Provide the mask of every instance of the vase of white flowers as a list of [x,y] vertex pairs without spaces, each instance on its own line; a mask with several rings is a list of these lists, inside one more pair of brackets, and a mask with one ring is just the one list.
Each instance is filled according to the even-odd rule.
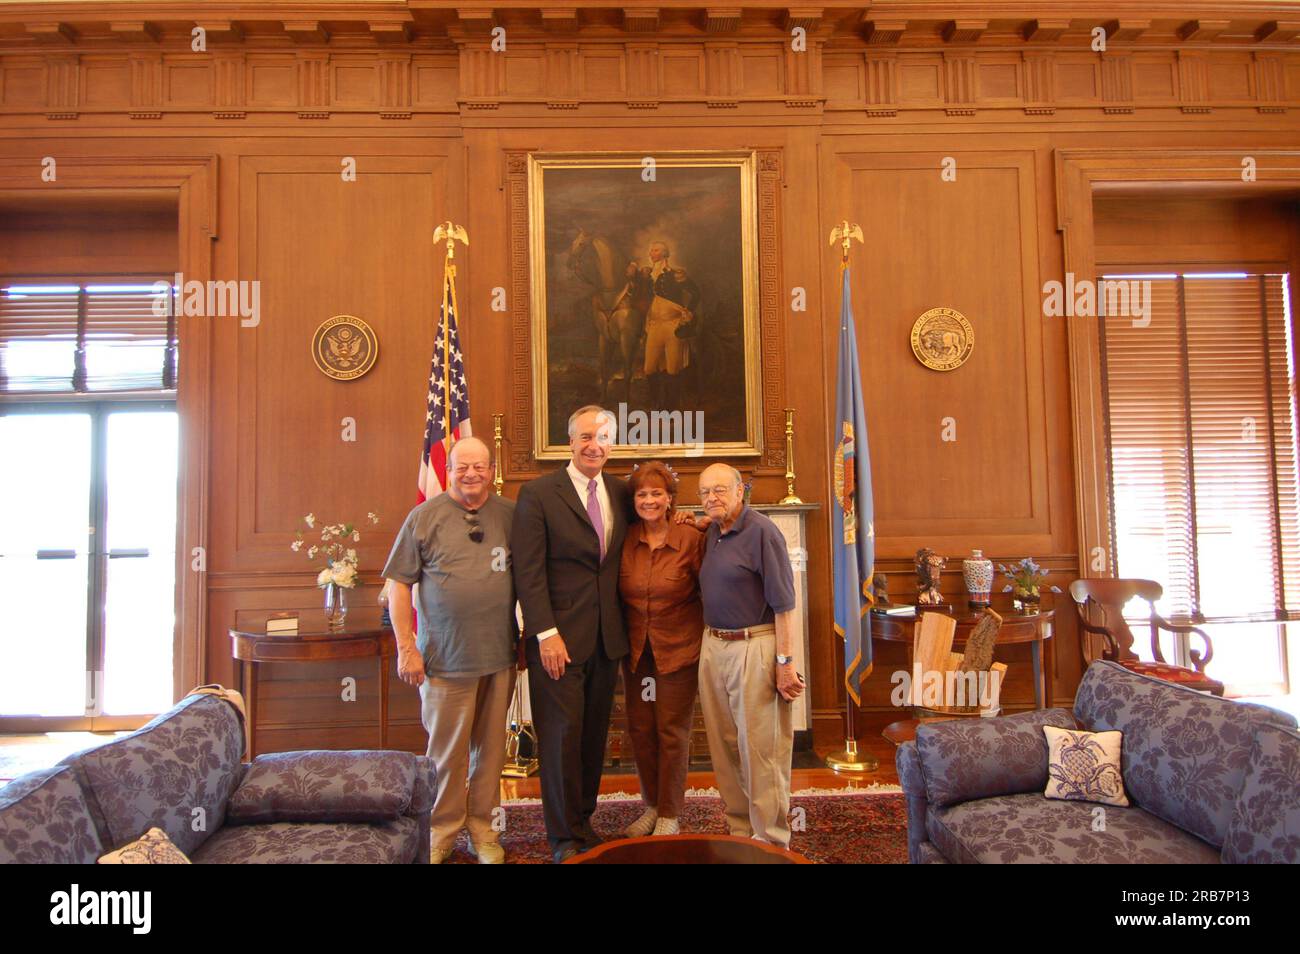
[[[328,625],[333,629],[342,629],[347,612],[346,591],[356,587],[359,578],[357,550],[350,544],[360,543],[360,532],[352,523],[335,525],[323,524],[319,529],[320,543],[307,546],[300,529],[290,550],[301,552],[305,545],[308,559],[313,561],[322,556],[325,561],[317,576],[316,583],[324,592],[324,611]],[[302,520],[307,529],[316,529],[315,514],[308,514]],[[367,513],[367,520],[373,524],[378,524],[378,517],[373,513]]]

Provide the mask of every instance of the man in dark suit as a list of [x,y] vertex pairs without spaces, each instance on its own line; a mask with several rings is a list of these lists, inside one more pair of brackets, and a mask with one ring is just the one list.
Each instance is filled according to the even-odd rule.
[[601,843],[589,824],[596,807],[619,659],[629,652],[618,590],[621,553],[631,505],[628,491],[622,479],[602,473],[615,437],[616,421],[610,412],[594,405],[581,408],[570,417],[568,428],[572,458],[567,467],[524,484],[517,500],[511,537],[512,562],[516,589],[523,613],[533,720],[538,733],[543,809],[549,844],[557,862]]

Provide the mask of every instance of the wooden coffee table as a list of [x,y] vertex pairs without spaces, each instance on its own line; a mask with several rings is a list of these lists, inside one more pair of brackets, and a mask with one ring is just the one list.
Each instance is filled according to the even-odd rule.
[[564,864],[813,864],[811,860],[791,851],[741,836],[701,834],[683,834],[672,836],[651,836],[610,841],[592,850],[569,858]]

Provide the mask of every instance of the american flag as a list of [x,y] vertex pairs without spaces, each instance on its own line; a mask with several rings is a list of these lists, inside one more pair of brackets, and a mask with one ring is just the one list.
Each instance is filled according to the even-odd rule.
[[421,502],[443,492],[447,485],[447,458],[453,443],[471,435],[469,401],[456,318],[455,265],[447,264],[443,300],[434,346],[426,404],[426,425],[419,474],[419,494]]

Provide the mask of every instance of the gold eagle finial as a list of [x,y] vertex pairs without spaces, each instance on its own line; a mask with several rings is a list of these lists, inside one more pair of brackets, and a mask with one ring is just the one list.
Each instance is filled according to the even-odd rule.
[[454,257],[454,242],[459,241],[466,245],[470,244],[464,227],[454,224],[449,220],[436,227],[432,237],[435,245],[445,240],[447,255],[449,259]]
[[863,231],[858,224],[851,224],[846,220],[833,228],[830,234],[829,244],[833,246],[837,242],[841,242],[843,259],[847,262],[851,239],[863,243],[864,239]]

